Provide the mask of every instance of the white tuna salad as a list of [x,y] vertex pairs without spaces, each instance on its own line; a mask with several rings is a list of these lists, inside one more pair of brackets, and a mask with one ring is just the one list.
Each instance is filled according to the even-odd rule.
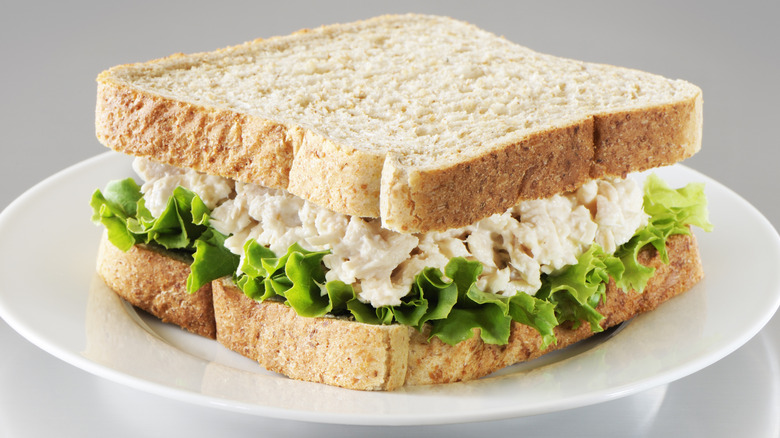
[[541,276],[577,263],[577,258],[595,243],[609,255],[647,224],[648,217],[643,208],[643,191],[641,186],[631,179],[614,178],[590,181],[575,191],[545,199],[524,201],[501,214],[497,214],[465,227],[439,232],[403,234],[382,228],[380,219],[362,218],[336,213],[279,189],[273,189],[182,169],[138,157],[132,166],[145,182],[141,187],[147,207],[152,214],[159,215],[176,187],[181,186],[197,194],[211,211],[210,225],[228,237],[224,244],[232,253],[244,257],[243,246],[250,238],[280,255],[295,243],[310,251],[330,250],[322,259],[328,281],[338,280],[353,286],[360,300],[375,307],[398,305],[409,292],[415,277],[425,266],[443,269],[452,258],[459,257],[480,262],[483,268],[476,285],[486,292],[508,296],[518,293],[536,294],[542,284]]

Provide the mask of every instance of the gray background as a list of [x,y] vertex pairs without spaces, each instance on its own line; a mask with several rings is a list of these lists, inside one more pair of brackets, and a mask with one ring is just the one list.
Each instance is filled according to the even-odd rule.
[[[279,0],[272,2],[193,1],[85,2],[3,2],[0,11],[0,44],[3,62],[0,71],[0,209],[46,176],[105,150],[94,138],[95,76],[114,64],[142,61],[175,53],[210,50],[257,38],[289,33],[301,28],[371,17],[382,13],[409,12],[434,13],[460,18],[536,50],[562,56],[641,69],[694,82],[704,91],[704,138],[702,152],[685,163],[723,183],[751,202],[778,228],[780,217],[777,189],[780,152],[776,128],[780,121],[780,36],[780,2],[586,1],[553,2],[433,1],[352,1],[312,2]],[[29,421],[29,437],[44,426],[34,422],[39,401],[56,413],[62,432],[89,435],[121,431],[87,414],[91,408],[106,416],[105,398],[113,399],[113,410],[132,409],[154,417],[159,431],[228,432],[239,434],[264,428],[269,433],[311,432],[339,435],[389,433],[393,430],[323,427],[218,413],[142,394],[87,375],[35,349],[0,321],[0,345],[15,352],[25,366],[45,375],[41,381],[28,375],[15,379],[19,367],[0,367],[0,393],[23,392],[31,399],[10,411],[0,411],[0,417]],[[650,393],[620,401],[550,416],[469,427],[420,429],[427,435],[528,430],[536,435],[578,432],[579,436],[639,433],[631,425],[635,418],[616,419],[612,414],[627,403],[643,403]],[[727,416],[733,410],[707,411],[707,403],[685,396],[675,399],[681,412],[656,417],[646,436],[681,430],[688,436],[719,436],[737,419]],[[742,364],[739,355],[753,354],[744,348],[726,360],[669,387],[674,392],[703,391],[703,397],[728,399],[728,392],[717,392],[725,381],[733,383]],[[778,360],[777,317],[762,334]],[[47,397],[47,379],[68,379],[60,398]],[[774,422],[765,436],[777,436],[780,427]],[[771,408],[780,418],[780,405],[775,398]],[[746,418],[752,424],[765,424],[763,418]],[[59,401],[78,398],[82,406]],[[759,348],[754,340],[746,348]],[[86,214],[82,208],[72,214]]]

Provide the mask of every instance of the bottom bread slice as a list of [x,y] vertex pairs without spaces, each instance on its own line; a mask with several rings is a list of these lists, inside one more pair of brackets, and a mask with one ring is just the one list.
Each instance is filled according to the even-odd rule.
[[[588,323],[573,329],[569,325],[555,328],[558,343],[541,350],[541,337],[533,328],[513,322],[509,343],[502,346],[486,344],[478,336],[451,346],[409,327],[400,325],[373,325],[332,317],[310,318],[300,317],[289,306],[275,301],[258,302],[247,297],[228,279],[217,280],[194,295],[187,294],[185,286],[189,268],[186,262],[168,257],[165,253],[138,246],[125,253],[115,248],[104,238],[98,259],[98,272],[108,285],[129,302],[166,321],[181,325],[192,332],[215,338],[225,346],[256,361],[265,368],[296,379],[361,390],[391,390],[406,385],[421,385],[473,380],[513,364],[533,359],[554,350],[563,348],[593,335]],[[689,289],[704,276],[695,237],[691,235],[674,235],[667,242],[668,264],[663,263],[657,251],[649,245],[640,252],[638,261],[657,270],[642,293],[620,291],[612,281],[607,287],[606,298],[597,309],[605,317],[601,324],[606,329],[649,310]],[[198,327],[213,327],[213,332]]]
[[[548,352],[568,346],[593,335],[589,324],[580,324],[577,329],[561,326],[555,329],[558,343],[544,350],[540,348],[542,339],[536,330],[518,323],[513,323],[509,344],[501,346],[486,344],[478,336],[451,346],[434,338],[428,341],[427,334],[406,326],[396,325],[383,326],[364,324],[345,319],[329,318],[303,318],[296,315],[293,309],[279,302],[258,302],[246,297],[230,280],[224,279],[213,283],[213,295],[218,340],[229,348],[257,361],[265,368],[297,379],[363,390],[391,390],[404,385],[420,385],[472,380],[489,374],[510,365],[538,357]],[[664,264],[655,249],[649,246],[640,252],[639,259],[644,265],[656,267],[656,273],[642,293],[622,292],[611,281],[607,288],[606,299],[597,309],[605,317],[601,326],[607,328],[628,320],[689,289],[704,276],[695,237],[691,235],[675,235],[668,240],[667,247],[670,264]]]

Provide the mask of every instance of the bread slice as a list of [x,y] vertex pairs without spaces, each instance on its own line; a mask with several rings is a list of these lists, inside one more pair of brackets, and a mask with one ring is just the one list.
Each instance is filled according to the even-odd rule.
[[[213,283],[214,301],[218,338],[224,345],[257,361],[265,368],[298,379],[362,390],[392,390],[404,385],[422,385],[474,380],[513,364],[533,359],[551,351],[565,347],[593,335],[589,324],[581,324],[577,329],[561,326],[556,329],[557,344],[542,351],[540,334],[530,327],[513,322],[509,343],[503,346],[486,344],[477,335],[452,347],[434,338],[428,342],[426,334],[404,326],[374,326],[334,318],[301,318],[289,307],[277,302],[257,302],[248,298],[230,282],[225,280]],[[620,291],[612,281],[608,286],[605,301],[596,309],[605,317],[601,325],[608,328],[628,320],[689,289],[704,276],[694,235],[675,235],[667,242],[670,264],[663,264],[655,249],[649,246],[640,252],[639,261],[658,270],[643,293]]]
[[129,303],[159,318],[164,322],[175,324],[193,333],[216,340],[216,325],[214,315],[211,284],[206,284],[192,295],[188,293],[186,287],[191,261],[178,257],[175,252],[165,251],[159,248],[141,245],[137,245],[124,252],[109,242],[107,232],[104,231],[98,251],[96,271],[109,287]]
[[[212,282],[213,308],[217,340],[227,347],[254,360],[267,369],[297,379],[361,390],[392,390],[405,385],[421,385],[473,380],[518,362],[526,361],[592,336],[590,325],[582,324],[576,329],[564,326],[556,328],[557,344],[544,350],[540,349],[541,337],[534,329],[514,322],[508,345],[500,346],[485,344],[477,335],[452,347],[434,338],[428,342],[426,334],[402,325],[371,325],[333,317],[307,318],[298,316],[290,307],[275,301],[258,302],[246,297],[228,278]],[[596,309],[605,317],[601,326],[607,328],[628,320],[689,289],[704,276],[695,237],[691,235],[674,235],[666,242],[670,264],[664,264],[653,246],[648,246],[639,253],[639,261],[645,265],[655,267],[656,271],[643,293],[620,291],[612,281],[608,286],[605,301]],[[176,281],[186,285],[187,270],[178,269],[163,277],[158,273],[172,266],[181,267],[182,262],[172,261],[163,253],[139,246],[126,253],[114,248],[104,239],[98,265],[109,286],[141,308],[154,308],[151,302],[171,299],[173,308],[180,302],[176,294],[154,292],[169,289],[153,283]],[[135,293],[127,294],[123,285],[132,283],[137,289],[140,278],[149,292],[138,301]],[[199,310],[207,314],[209,309],[190,307],[188,320],[197,317]]]
[[674,163],[694,154],[701,147],[702,91],[690,83],[623,68],[575,61],[538,53],[466,23],[441,16],[411,15],[383,16],[359,22],[322,27],[206,53],[173,56],[145,63],[118,66],[99,74],[95,130],[100,141],[115,150],[242,181],[283,189],[334,211],[364,217],[382,217],[383,227],[402,232],[440,230],[467,225],[517,204],[522,199],[542,198],[573,189],[590,179],[619,175]]

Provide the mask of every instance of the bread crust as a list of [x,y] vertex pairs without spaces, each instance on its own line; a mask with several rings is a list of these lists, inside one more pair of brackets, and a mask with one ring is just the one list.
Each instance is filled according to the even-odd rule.
[[695,154],[700,149],[703,122],[702,109],[702,95],[700,93],[689,99],[652,108],[645,108],[629,111],[601,114],[594,117],[594,155],[590,173],[591,178],[601,178],[605,176],[619,176],[624,177],[629,173],[673,164]]
[[174,258],[169,254],[143,246],[135,246],[125,252],[112,245],[104,231],[98,251],[96,271],[108,286],[129,303],[155,316],[164,322],[175,324],[193,333],[216,340],[216,326],[212,301],[212,291],[211,284],[207,284],[191,295],[186,289],[187,280],[190,270],[189,263]]
[[223,109],[209,108],[165,98],[151,93],[145,93],[123,84],[111,80],[108,71],[98,76],[98,91],[96,107],[96,134],[100,142],[118,151],[132,155],[151,158],[156,161],[270,187],[287,188],[295,149],[302,143],[304,131],[269,121]]
[[217,340],[228,348],[256,361],[266,369],[283,374],[296,379],[360,390],[388,390],[402,386],[406,375],[406,353],[409,342],[409,328],[398,325],[385,326],[365,324],[333,318],[307,318],[298,316],[293,309],[283,303],[272,301],[258,303],[247,297],[229,281],[215,281],[213,285],[215,315],[219,316],[217,324]]
[[[381,217],[386,228],[401,232],[424,232],[464,226],[508,208],[524,199],[536,199],[576,188],[589,179],[638,171],[678,162],[698,152],[701,142],[701,91],[689,84],[694,91],[674,100],[608,113],[583,113],[579,120],[533,133],[525,138],[497,146],[473,156],[461,156],[453,163],[439,163],[434,167],[409,164],[401,157],[389,152],[365,150],[334,141],[313,129],[266,119],[227,107],[210,107],[184,102],[133,87],[122,75],[126,71],[140,72],[153,71],[161,62],[176,63],[196,62],[198,56],[176,56],[143,64],[116,67],[99,74],[96,113],[96,135],[104,145],[126,154],[148,157],[169,164],[270,187],[287,189],[293,194],[340,213],[363,217]],[[228,53],[236,48],[228,48],[200,56]],[[369,21],[382,24],[383,16]],[[266,44],[270,39],[246,44]],[[338,32],[340,27],[328,27],[331,32]]]

